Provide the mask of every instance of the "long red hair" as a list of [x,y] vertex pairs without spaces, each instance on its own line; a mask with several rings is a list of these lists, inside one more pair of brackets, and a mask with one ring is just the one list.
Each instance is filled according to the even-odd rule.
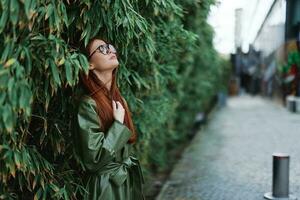
[[[111,92],[107,89],[102,81],[90,70],[87,76],[82,71],[80,74],[80,78],[82,83],[89,94],[95,101],[97,105],[97,111],[99,118],[101,122],[101,129],[106,133],[114,121],[112,103],[112,99],[120,102],[125,110],[124,123],[131,131],[132,134],[127,143],[135,143],[137,139],[137,134],[132,120],[131,113],[128,106],[126,102],[124,102],[116,82],[116,78],[118,67],[113,70],[112,75]],[[92,42],[97,39],[101,40],[106,41],[97,37],[90,40],[85,49],[87,55],[89,54]]]

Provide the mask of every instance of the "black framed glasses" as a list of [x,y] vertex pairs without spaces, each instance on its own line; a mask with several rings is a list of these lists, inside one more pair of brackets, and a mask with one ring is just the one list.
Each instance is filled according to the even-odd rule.
[[88,57],[89,60],[90,58],[97,50],[101,53],[105,55],[109,54],[109,52],[115,53],[117,52],[115,47],[111,44],[107,43],[108,44],[103,44],[98,46]]

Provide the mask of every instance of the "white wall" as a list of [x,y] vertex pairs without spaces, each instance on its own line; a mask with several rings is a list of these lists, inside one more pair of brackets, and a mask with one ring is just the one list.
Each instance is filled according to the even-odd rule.
[[270,14],[263,25],[261,30],[258,34],[253,43],[254,43],[254,47],[261,50],[263,54],[263,56],[267,56],[275,50],[279,48],[285,41],[285,28],[286,2],[283,0],[276,0],[276,2]]

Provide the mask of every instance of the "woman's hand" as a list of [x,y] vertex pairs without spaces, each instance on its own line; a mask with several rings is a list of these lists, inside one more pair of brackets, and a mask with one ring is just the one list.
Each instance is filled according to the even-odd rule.
[[123,124],[124,120],[125,112],[125,110],[122,105],[119,101],[116,101],[112,100],[113,114],[114,119],[118,120],[119,121]]

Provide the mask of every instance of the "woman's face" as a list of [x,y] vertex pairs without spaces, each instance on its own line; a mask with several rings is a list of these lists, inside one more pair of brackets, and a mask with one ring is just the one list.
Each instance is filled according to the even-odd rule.
[[96,50],[96,52],[91,56],[89,60],[90,68],[92,70],[96,70],[100,72],[102,71],[111,70],[111,71],[119,65],[118,58],[117,60],[117,55],[110,49],[108,49],[108,53],[105,55],[98,50],[100,49],[96,49],[100,46],[98,45],[104,45],[106,44],[103,40],[97,39],[92,42],[92,43],[89,50],[89,55]]

